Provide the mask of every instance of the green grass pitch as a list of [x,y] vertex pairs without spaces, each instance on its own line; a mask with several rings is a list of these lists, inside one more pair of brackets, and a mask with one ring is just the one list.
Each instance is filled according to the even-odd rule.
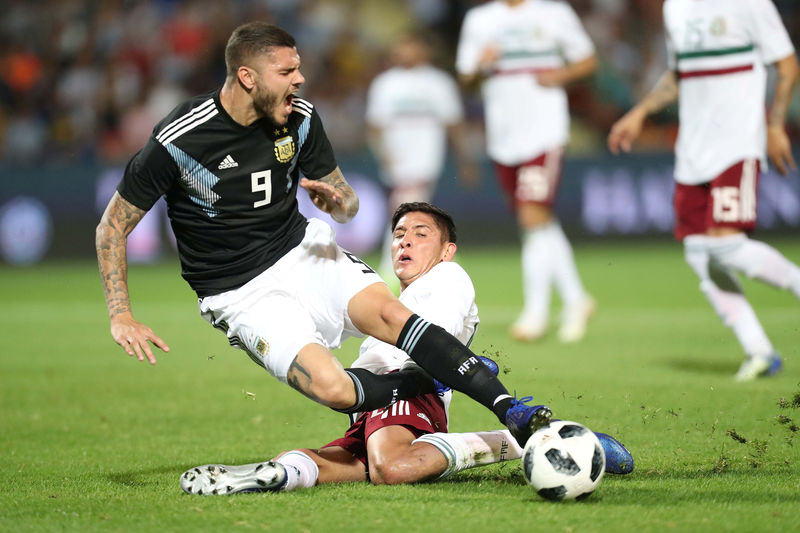
[[[554,334],[537,344],[511,342],[505,333],[521,302],[518,250],[462,247],[459,259],[475,280],[482,323],[472,349],[497,358],[507,387],[551,406],[556,415],[617,436],[635,454],[636,472],[628,477],[606,476],[596,493],[585,502],[556,504],[541,499],[525,486],[518,461],[465,472],[442,482],[389,488],[357,484],[330,485],[292,493],[205,497],[183,495],[177,479],[186,468],[207,462],[240,463],[259,461],[287,448],[321,445],[344,432],[345,417],[315,404],[268,376],[198,316],[194,295],[180,278],[177,262],[130,268],[134,312],[173,348],[154,367],[131,359],[111,341],[98,273],[93,263],[50,264],[29,269],[0,268],[2,351],[0,358],[0,531],[561,531],[793,531],[800,519],[800,304],[792,295],[746,280],[745,288],[768,333],[785,358],[785,372],[774,378],[738,385],[731,379],[743,357],[732,333],[721,324],[701,294],[677,244],[586,244],[575,247],[579,268],[599,307],[586,339],[577,345],[559,345]],[[494,415],[458,393],[451,409],[453,432],[499,428]],[[800,242],[773,241],[791,260],[800,261]],[[349,340],[338,354],[345,364],[353,360],[358,342]]]

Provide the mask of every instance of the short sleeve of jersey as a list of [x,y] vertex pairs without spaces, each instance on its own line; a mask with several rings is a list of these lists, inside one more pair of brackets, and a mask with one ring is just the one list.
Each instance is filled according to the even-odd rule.
[[[444,262],[438,264],[426,274],[415,281],[401,293],[400,300],[406,307],[426,320],[439,326],[455,336],[464,335],[465,325],[468,321],[473,327],[477,324],[477,315],[472,314],[475,295],[474,287],[470,278],[460,265],[452,262]],[[399,367],[409,356],[394,346],[380,341],[369,336],[361,345],[359,358],[354,362],[353,366],[380,373],[388,367]],[[474,330],[465,332],[474,335]]]
[[584,28],[577,15],[569,4],[564,2],[557,4],[560,8],[558,40],[562,51],[568,62],[572,63],[584,60],[595,54],[595,48],[590,38]]
[[436,324],[452,334],[457,333],[463,326],[465,318],[469,313],[475,298],[474,287],[468,275],[461,266],[453,262],[444,262],[437,265],[432,270],[409,286],[408,290],[413,290],[410,301],[406,302],[404,298],[400,298],[409,308],[429,322]]
[[457,49],[456,62],[456,69],[459,74],[471,75],[476,73],[480,56],[485,45],[481,30],[481,23],[477,15],[479,11],[474,8],[468,11],[464,19],[461,30]]
[[116,190],[124,199],[137,207],[146,211],[150,209],[161,196],[165,194],[179,175],[179,169],[164,147],[157,141],[151,137],[145,146],[128,162],[122,179]]
[[787,31],[774,4],[771,0],[752,0],[745,3],[749,10],[749,19],[751,23],[753,34],[753,39],[757,45],[762,61],[766,64],[770,64],[785,58],[794,53],[794,48]]
[[298,161],[301,172],[309,179],[319,179],[333,172],[337,165],[332,147],[323,126],[315,107],[308,120],[308,128],[307,135],[303,141],[305,122],[300,125],[300,135],[302,144]]

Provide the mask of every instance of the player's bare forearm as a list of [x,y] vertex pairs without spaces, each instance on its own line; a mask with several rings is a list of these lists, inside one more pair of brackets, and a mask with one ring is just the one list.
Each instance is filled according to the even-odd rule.
[[115,193],[108,205],[96,230],[96,247],[98,262],[111,324],[111,336],[130,356],[136,357],[141,361],[147,360],[152,364],[156,364],[156,359],[149,344],[151,342],[165,352],[169,351],[168,345],[148,327],[136,321],[132,316],[127,281],[127,261],[126,252],[127,236],[147,212],[134,206]]
[[656,113],[677,100],[679,95],[679,91],[677,77],[675,71],[666,71],[659,80],[654,87],[639,103],[635,108],[639,108],[648,115]]
[[778,172],[783,175],[788,174],[789,169],[796,169],[797,166],[792,153],[790,140],[785,129],[785,122],[792,94],[793,87],[800,73],[796,56],[793,54],[776,62],[776,80],[774,96],[768,117],[767,130],[767,152],[770,160]]
[[96,249],[99,268],[110,318],[131,311],[127,282],[127,259],[126,254],[127,236],[146,213],[122,198],[119,193],[115,193],[108,205],[96,230]]
[[664,108],[678,98],[678,92],[677,77],[673,71],[667,71],[652,90],[636,105],[615,123],[612,127],[607,140],[608,147],[612,153],[617,154],[621,151],[630,152],[632,148],[633,143],[640,134],[647,116]]
[[776,76],[775,91],[768,119],[768,125],[771,127],[784,127],[788,109],[791,100],[793,87],[797,80],[800,73],[800,68],[796,56],[793,54],[776,63]]
[[541,85],[550,87],[559,86],[563,87],[573,82],[590,76],[597,69],[597,59],[595,55],[582,60],[569,64],[562,68],[540,73],[537,77],[538,83]]
[[567,84],[571,82],[585,78],[591,75],[597,69],[597,60],[596,56],[592,56],[586,59],[571,64],[566,68],[565,83]]
[[496,45],[489,45],[483,49],[478,60],[475,72],[467,74],[463,73],[459,74],[458,79],[463,88],[469,90],[473,90],[491,75],[500,57],[500,48]]
[[336,193],[336,201],[328,204],[329,209],[324,209],[338,222],[343,223],[349,221],[357,214],[359,207],[359,201],[355,192],[345,179],[338,166],[334,171],[318,180],[333,187]]

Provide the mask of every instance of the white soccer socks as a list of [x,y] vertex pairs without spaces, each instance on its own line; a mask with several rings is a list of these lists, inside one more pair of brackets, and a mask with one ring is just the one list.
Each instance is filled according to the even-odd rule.
[[523,450],[517,443],[508,430],[494,430],[496,431],[465,433],[438,433],[426,434],[413,441],[412,444],[423,442],[432,445],[442,453],[447,462],[447,469],[439,476],[442,478],[465,469],[520,458]]
[[587,320],[594,310],[594,301],[586,294],[577,270],[572,249],[559,223],[554,220],[544,225],[524,230],[522,241],[522,258],[524,310],[511,329],[511,336],[519,340],[534,340],[546,334],[552,286],[558,291],[563,307],[559,339],[563,342],[573,342],[581,339],[585,334]]
[[709,238],[703,235],[692,235],[684,239],[685,260],[692,268],[700,280],[700,288],[724,324],[732,329],[746,354],[753,358],[767,358],[774,352],[774,348],[755,314],[754,310],[745,297],[738,282],[728,269],[711,260],[708,243]]
[[512,337],[518,340],[528,341],[538,339],[546,333],[550,304],[552,272],[550,259],[551,255],[544,226],[524,230],[522,238],[521,259],[523,283],[523,296],[524,304],[522,313],[512,326],[510,332]]
[[297,450],[291,450],[273,461],[280,464],[286,469],[287,481],[281,489],[283,491],[289,491],[301,488],[309,488],[315,485],[319,476],[319,469],[316,463],[304,452]]
[[564,305],[564,318],[569,320],[572,314],[580,313],[580,309],[585,293],[576,265],[572,248],[559,223],[552,220],[544,229],[551,257],[551,267],[553,274],[553,281]]
[[706,242],[709,254],[713,260],[726,267],[741,272],[747,276],[784,290],[788,289],[798,298],[800,298],[800,268],[790,261],[777,250],[765,243],[749,239],[745,234],[738,234],[721,237],[706,237]]

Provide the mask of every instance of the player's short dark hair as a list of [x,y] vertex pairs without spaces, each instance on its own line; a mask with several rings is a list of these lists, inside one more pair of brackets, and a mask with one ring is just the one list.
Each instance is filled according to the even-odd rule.
[[272,47],[296,47],[295,39],[286,31],[279,27],[262,21],[255,21],[238,26],[232,33],[225,48],[225,57],[227,77],[235,77],[240,66],[244,65],[254,56],[270,53]]
[[402,204],[397,208],[392,217],[391,226],[393,230],[404,215],[410,212],[422,212],[431,215],[442,234],[443,242],[449,242],[456,243],[457,239],[455,223],[450,215],[445,211],[427,202],[407,202]]

